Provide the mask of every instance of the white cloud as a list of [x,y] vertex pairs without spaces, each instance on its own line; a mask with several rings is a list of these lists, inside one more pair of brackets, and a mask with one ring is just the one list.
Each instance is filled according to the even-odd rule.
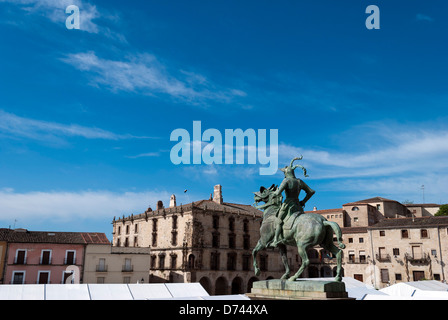
[[0,110],[0,133],[2,133],[15,138],[26,138],[36,140],[51,142],[61,142],[60,137],[82,137],[88,139],[96,139],[117,140],[137,138],[150,138],[148,137],[141,137],[128,134],[118,134],[98,128],[87,127],[74,124],[63,124],[52,122],[31,119],[22,117]]
[[[314,177],[324,178],[374,176],[383,175],[402,174],[408,172],[421,172],[439,170],[448,168],[448,162],[444,161],[448,156],[448,131],[442,130],[422,130],[416,129],[412,131],[393,133],[393,129],[389,129],[387,136],[384,132],[377,135],[376,139],[382,143],[377,142],[374,147],[362,151],[352,147],[348,140],[343,151],[337,150],[317,150],[302,148],[285,144],[279,145],[279,155],[282,162],[298,155],[304,155],[303,161],[308,163],[313,167],[319,167]],[[360,141],[364,140],[361,132],[357,137]],[[365,140],[366,145],[370,142]]]
[[79,7],[80,11],[80,29],[92,33],[98,33],[100,28],[94,21],[97,18],[99,18],[100,14],[95,6],[85,1],[79,0],[0,0],[0,2],[6,2],[20,5],[23,10],[29,12],[27,13],[39,14],[44,16],[53,22],[58,23],[65,26],[65,21],[68,16],[64,10],[70,5],[75,5]]
[[95,86],[103,86],[114,91],[119,91],[136,92],[152,96],[157,95],[166,95],[178,99],[183,102],[188,102],[192,104],[202,104],[209,100],[226,103],[231,102],[233,98],[240,97],[244,97],[245,93],[242,90],[221,88],[215,86],[202,75],[186,72],[181,70],[174,75],[163,64],[159,62],[155,56],[147,53],[130,56],[124,60],[118,60],[104,59],[99,57],[93,52],[86,52],[82,53],[70,54],[60,60],[71,65],[80,70],[92,74],[91,84]]
[[57,221],[74,221],[86,219],[97,220],[109,218],[111,222],[114,216],[119,217],[123,215],[138,214],[143,213],[150,205],[153,209],[159,199],[168,204],[170,193],[162,191],[124,192],[123,193],[106,191],[89,191],[71,192],[57,191],[43,192],[39,191],[35,192],[20,193],[4,189],[0,191],[0,201],[2,208],[0,211],[0,220],[9,221],[12,219],[17,219],[21,221],[38,218],[42,220],[51,219]]

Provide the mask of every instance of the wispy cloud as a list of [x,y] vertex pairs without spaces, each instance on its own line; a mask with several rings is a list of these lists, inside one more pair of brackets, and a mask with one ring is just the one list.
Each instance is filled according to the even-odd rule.
[[80,29],[92,33],[98,33],[100,28],[94,21],[94,20],[100,16],[99,12],[95,6],[85,1],[79,0],[0,0],[0,2],[11,3],[20,6],[22,9],[30,14],[38,14],[44,16],[53,22],[57,23],[61,23],[61,25],[65,25],[65,21],[68,15],[65,13],[65,9],[70,5],[77,5],[80,9]]
[[420,14],[420,13],[416,15],[416,20],[419,21],[424,21],[433,22],[434,20],[433,18],[427,15],[423,14]]
[[16,192],[12,189],[4,189],[0,191],[0,202],[2,205],[2,210],[0,210],[0,220],[5,221],[16,219],[23,221],[37,217],[42,220],[49,219],[60,221],[76,221],[84,219],[102,219],[106,218],[112,220],[114,216],[120,217],[124,214],[129,215],[142,213],[150,206],[154,208],[158,200],[168,201],[170,194],[164,191],[117,192],[99,190],[95,191],[88,190],[84,191],[51,191],[45,192],[41,191],[21,193]]
[[425,128],[415,125],[405,128],[399,125],[392,125],[370,124],[371,130],[378,132],[374,135],[368,136],[372,133],[366,133],[360,130],[354,130],[353,140],[347,139],[343,148],[329,149],[313,149],[283,144],[279,145],[279,162],[287,164],[292,158],[300,155],[304,156],[302,163],[308,170],[309,179],[320,180],[319,184],[323,190],[340,192],[374,194],[403,200],[412,197],[417,201],[421,201],[421,184],[427,186],[427,199],[437,202],[448,198],[447,188],[448,170],[448,130],[435,128],[427,124]]
[[98,87],[103,86],[115,92],[123,91],[139,93],[152,96],[168,96],[175,99],[192,104],[205,104],[209,101],[228,103],[232,102],[234,98],[240,98],[246,95],[244,91],[232,88],[222,88],[214,84],[204,76],[196,73],[182,71],[174,72],[167,70],[166,66],[159,62],[155,56],[147,53],[128,56],[126,59],[116,60],[106,59],[98,57],[95,52],[82,52],[84,53],[69,54],[60,60],[86,73],[90,76],[90,84]]
[[378,144],[373,148],[366,150],[358,150],[350,148],[350,143],[347,143],[347,149],[343,150],[315,150],[302,148],[285,144],[279,145],[279,156],[285,161],[290,158],[302,154],[305,160],[315,167],[319,167],[320,174],[316,174],[320,178],[364,177],[372,177],[382,175],[400,174],[408,172],[417,172],[424,173],[426,167],[432,170],[448,168],[448,163],[442,160],[448,158],[448,131],[443,130],[437,131],[430,131],[417,130],[413,131],[399,133],[385,137],[381,133],[375,138],[383,140],[383,146]]
[[60,138],[73,137],[81,137],[87,139],[123,140],[124,139],[146,139],[152,137],[136,136],[129,134],[117,134],[103,129],[83,126],[75,124],[64,124],[21,117],[4,111],[0,110],[0,133],[8,137],[15,138],[24,138],[43,141],[54,142],[61,142]]

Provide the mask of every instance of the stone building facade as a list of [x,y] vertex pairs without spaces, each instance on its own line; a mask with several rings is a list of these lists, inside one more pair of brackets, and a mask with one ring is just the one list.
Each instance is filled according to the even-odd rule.
[[[144,213],[113,220],[113,246],[122,246],[149,247],[151,251],[149,266],[149,282],[199,282],[211,294],[238,294],[250,291],[252,282],[272,278],[279,278],[285,272],[278,250],[268,249],[259,253],[259,265],[262,271],[259,277],[255,277],[252,262],[252,251],[259,239],[259,230],[262,219],[262,212],[249,205],[223,202],[221,185],[216,185],[212,196],[207,200],[203,200],[180,206],[176,205],[175,196],[171,197],[169,207],[165,208],[160,200],[155,211],[149,208]],[[291,264],[297,268],[299,262],[292,250],[289,255]]]
[[[343,250],[343,263],[344,275],[372,285],[378,289],[398,282],[417,281],[423,279],[430,279],[446,281],[448,274],[445,266],[448,262],[448,224],[448,217],[433,217],[440,205],[434,204],[402,204],[396,201],[379,197],[344,204],[341,209],[317,210],[313,212],[321,214],[329,220],[337,222],[342,227],[343,240],[347,247]],[[318,248],[309,249],[311,263],[306,277],[331,276],[329,270],[333,270],[336,265],[334,259],[329,259],[327,253]]]

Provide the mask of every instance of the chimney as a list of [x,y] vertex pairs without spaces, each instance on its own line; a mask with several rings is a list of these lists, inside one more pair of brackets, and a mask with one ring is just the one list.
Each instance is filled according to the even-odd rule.
[[313,211],[317,211],[317,207],[315,205],[313,208]]
[[155,210],[159,210],[164,208],[163,203],[160,199],[157,203],[157,209]]
[[176,198],[174,194],[173,193],[170,197],[170,208],[175,207],[176,207]]
[[222,186],[220,185],[216,185],[214,186],[213,201],[216,203],[221,204],[223,203],[222,192]]

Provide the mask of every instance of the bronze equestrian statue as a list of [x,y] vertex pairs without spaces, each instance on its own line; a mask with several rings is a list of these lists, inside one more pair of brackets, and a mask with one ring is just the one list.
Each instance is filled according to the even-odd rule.
[[[273,185],[267,189],[261,186],[260,191],[254,193],[254,198],[257,209],[264,209],[262,224],[260,228],[260,238],[255,248],[252,253],[254,269],[257,276],[260,274],[256,258],[258,252],[270,246],[275,246],[279,248],[285,269],[285,274],[280,278],[292,281],[296,280],[309,265],[309,259],[307,255],[307,249],[314,246],[319,245],[333,254],[337,260],[336,281],[342,281],[342,249],[346,248],[342,241],[342,235],[340,227],[337,223],[326,220],[322,215],[313,213],[304,213],[303,207],[305,204],[314,193],[303,181],[295,177],[294,172],[296,168],[301,167],[306,177],[306,169],[299,165],[293,166],[293,161],[303,159],[301,158],[292,159],[290,166],[280,169],[285,173],[285,178],[279,188]],[[296,246],[302,261],[302,264],[297,273],[290,277],[290,269],[288,263],[286,246]],[[299,194],[302,189],[307,193],[303,201],[299,201]],[[333,242],[333,233],[337,235],[338,248]],[[286,199],[282,202],[282,191],[285,191]],[[262,205],[257,205],[261,202],[266,202]]]

